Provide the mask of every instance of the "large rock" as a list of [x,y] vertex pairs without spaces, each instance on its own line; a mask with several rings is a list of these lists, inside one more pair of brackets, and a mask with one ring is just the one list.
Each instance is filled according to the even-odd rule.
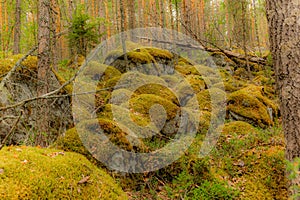
[[[37,96],[37,84],[39,84],[37,80],[37,58],[34,56],[29,56],[21,65],[6,81],[0,84],[0,107],[4,107],[15,104],[22,101],[33,98]],[[21,110],[23,110],[23,114],[16,128],[14,136],[10,139],[9,144],[30,143],[35,140],[36,128],[36,119],[42,117],[37,115],[37,110],[41,108],[37,103],[37,101],[28,101],[21,105],[10,109],[0,111],[0,140],[2,140],[12,127],[17,118],[20,114]],[[72,118],[70,106],[70,97],[62,97],[60,98],[49,99],[50,110],[47,114],[50,119],[50,124],[52,128],[48,134],[49,142],[53,141],[68,128],[72,126]],[[49,91],[52,91],[60,87],[59,80],[52,71],[49,75]],[[9,71],[22,56],[13,56],[11,61],[4,66],[1,72],[3,76]],[[61,91],[60,94],[65,93],[65,91]]]
[[122,200],[128,198],[122,190],[113,180],[109,175],[89,162],[84,156],[74,153],[61,151],[52,149],[45,149],[29,147],[5,147],[0,153],[0,199],[118,199]]
[[274,119],[278,114],[278,106],[272,101],[265,96],[264,97],[263,87],[252,85],[247,86],[249,87],[244,88],[232,93],[228,97],[228,102],[227,109],[230,116],[236,120],[245,121],[254,125],[259,126],[263,128],[270,126],[274,124]]

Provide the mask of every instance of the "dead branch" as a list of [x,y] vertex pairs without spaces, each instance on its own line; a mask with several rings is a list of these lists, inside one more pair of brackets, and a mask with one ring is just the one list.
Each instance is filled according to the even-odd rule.
[[9,137],[13,135],[15,128],[16,130],[17,124],[18,124],[20,120],[22,115],[23,115],[23,112],[22,109],[17,119],[13,125],[9,132],[5,137],[1,143],[0,146],[0,150],[3,148],[9,138]]
[[[211,52],[221,52],[226,55],[229,59],[235,58],[246,61],[248,61],[259,64],[266,64],[266,59],[256,56],[244,55],[232,52],[233,51],[226,50],[219,47],[217,45],[207,41],[205,41],[201,39],[187,26],[182,22],[181,23],[182,25],[191,36],[198,42],[203,46],[204,50]],[[213,48],[207,47],[207,46],[203,44],[206,43],[211,45],[216,48]]]

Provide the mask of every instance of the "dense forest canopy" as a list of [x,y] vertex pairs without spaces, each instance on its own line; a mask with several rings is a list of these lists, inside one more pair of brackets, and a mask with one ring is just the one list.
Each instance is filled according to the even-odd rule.
[[[176,30],[191,35],[196,36],[208,46],[215,46],[230,49],[242,49],[245,43],[248,51],[253,52],[262,53],[261,51],[268,49],[268,43],[267,22],[265,12],[264,0],[244,0],[240,1],[218,0],[165,0],[161,1],[153,0],[145,0],[137,1],[129,0],[123,2],[124,10],[124,30],[146,27],[154,27],[158,26]],[[82,24],[84,29],[88,30],[92,28],[95,35],[89,35],[89,49],[95,46],[98,41],[103,41],[115,34],[121,31],[121,23],[120,0],[51,0],[51,28],[52,36],[58,35],[54,45],[58,48],[53,52],[55,59],[61,60],[71,55],[68,39],[79,37],[73,34],[82,34],[73,32],[77,30],[74,23],[81,23],[77,20],[82,20]],[[6,57],[11,54],[14,48],[19,48],[22,53],[26,52],[37,44],[37,11],[37,1],[25,1],[19,0],[13,1],[7,0],[0,3],[0,23],[1,57]],[[72,47],[76,46],[72,41]]]

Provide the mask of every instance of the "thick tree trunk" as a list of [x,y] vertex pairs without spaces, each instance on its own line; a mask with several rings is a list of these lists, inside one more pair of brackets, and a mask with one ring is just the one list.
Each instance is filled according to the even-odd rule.
[[15,18],[15,22],[14,35],[14,41],[13,50],[13,54],[19,54],[20,52],[20,46],[21,30],[21,0],[16,0]]
[[[49,92],[49,84],[48,82],[50,74],[50,60],[51,62],[50,54],[51,50],[50,31],[50,0],[40,0],[38,6],[38,76],[37,95],[40,96]],[[36,145],[47,146],[47,135],[49,131],[49,122],[48,118],[49,110],[48,103],[46,99],[41,99],[43,100],[39,100],[38,105],[40,108],[37,114],[37,127],[36,127],[38,131],[36,141]]]
[[[277,81],[277,85],[280,96],[280,105],[285,136],[286,144],[286,159],[293,162],[295,158],[300,157],[300,69],[300,17],[300,0],[267,0],[267,15],[270,32],[270,41]],[[296,179],[291,182],[292,185],[299,185],[300,181],[299,175],[297,175]],[[294,194],[300,191],[294,190],[290,190],[291,194]]]

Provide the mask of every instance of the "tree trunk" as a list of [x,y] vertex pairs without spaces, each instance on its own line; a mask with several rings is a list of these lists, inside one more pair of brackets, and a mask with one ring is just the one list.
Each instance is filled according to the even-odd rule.
[[128,68],[128,60],[127,56],[126,41],[126,34],[124,33],[125,29],[125,13],[124,8],[125,8],[124,4],[124,0],[119,0],[120,2],[120,6],[121,22],[121,39],[122,47],[125,61],[126,69],[127,72]]
[[[40,0],[38,3],[38,67],[38,76],[37,95],[40,96],[49,92],[49,82],[48,82],[50,74],[50,55],[51,49],[50,44],[51,46],[50,33],[50,4],[50,0]],[[38,101],[39,111],[37,114],[37,131],[38,131],[36,139],[36,145],[45,146],[47,145],[47,135],[49,131],[49,121],[48,119],[49,109],[47,100],[43,99]]]
[[[299,19],[300,13],[300,2],[291,0],[267,0],[266,2],[268,23],[270,34],[270,44],[273,57],[276,76],[277,86],[280,98],[280,106],[282,117],[283,127],[285,135],[286,145],[286,159],[292,162],[295,158],[300,157],[300,77],[300,60],[299,62],[300,54],[300,23]],[[295,179],[290,182],[291,185],[298,186],[299,189],[300,178],[298,174]],[[291,188],[291,195],[295,194],[300,191]]]
[[14,35],[14,41],[13,50],[13,54],[19,54],[20,52],[20,46],[21,30],[21,0],[16,0],[15,18],[15,22]]

